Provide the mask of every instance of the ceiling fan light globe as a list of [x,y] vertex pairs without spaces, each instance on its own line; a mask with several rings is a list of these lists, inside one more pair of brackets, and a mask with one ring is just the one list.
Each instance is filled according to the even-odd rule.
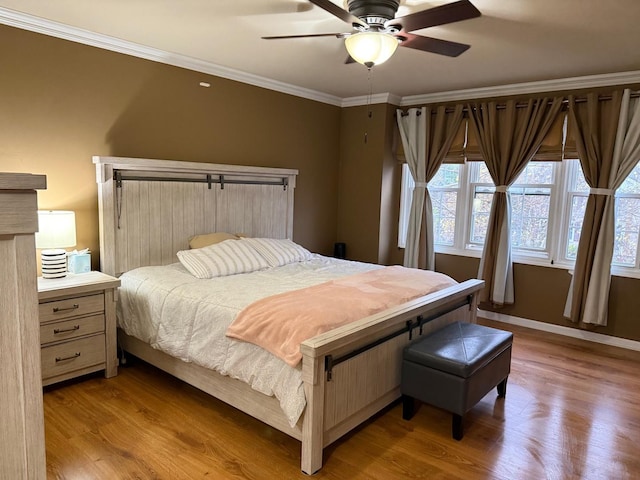
[[350,36],[345,39],[345,46],[350,56],[358,63],[365,65],[369,68],[373,65],[378,65],[388,60],[393,54],[397,48],[399,43],[396,37],[388,33],[374,32],[359,32]]

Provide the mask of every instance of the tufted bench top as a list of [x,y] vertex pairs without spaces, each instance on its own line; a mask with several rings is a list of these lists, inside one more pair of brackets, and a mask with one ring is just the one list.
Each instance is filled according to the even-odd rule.
[[455,322],[405,347],[404,352],[404,360],[408,361],[463,378],[468,378],[481,368],[490,362],[512,344],[513,333],[480,325],[462,322]]

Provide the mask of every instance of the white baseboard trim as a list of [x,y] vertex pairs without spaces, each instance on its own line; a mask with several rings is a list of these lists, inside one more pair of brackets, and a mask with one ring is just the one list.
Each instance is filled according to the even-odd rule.
[[640,341],[636,341],[574,328],[566,327],[528,319],[513,316],[484,310],[478,310],[478,316],[490,320],[548,332],[561,335],[585,340],[597,343],[618,347],[636,351],[640,351]]

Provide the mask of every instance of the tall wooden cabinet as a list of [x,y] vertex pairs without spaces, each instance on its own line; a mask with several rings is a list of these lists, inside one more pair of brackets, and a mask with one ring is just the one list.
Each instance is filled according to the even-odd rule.
[[0,173],[0,478],[13,480],[32,479],[46,479],[43,403],[40,356],[36,256],[34,234],[38,227],[36,190],[46,188],[46,177],[42,175]]

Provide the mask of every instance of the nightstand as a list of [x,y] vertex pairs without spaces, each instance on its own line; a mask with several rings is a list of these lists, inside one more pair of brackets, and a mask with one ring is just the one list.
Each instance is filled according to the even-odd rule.
[[115,306],[115,292],[121,280],[99,272],[90,272],[76,275],[72,274],[60,279],[48,279],[38,278],[38,286],[42,379],[43,386],[104,369],[106,379],[117,375],[116,327]]

